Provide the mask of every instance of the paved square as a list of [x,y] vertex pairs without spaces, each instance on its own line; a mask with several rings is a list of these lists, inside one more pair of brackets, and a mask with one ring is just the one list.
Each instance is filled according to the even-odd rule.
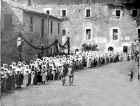
[[[140,106],[140,81],[137,81],[137,79],[133,79],[135,80],[131,82],[129,82],[127,74],[128,74],[128,70],[129,70],[134,66],[134,62],[123,62],[119,63],[111,64],[100,67],[95,70],[96,69],[92,69],[80,70],[81,71],[75,73],[75,77],[74,86],[67,86],[69,85],[63,86],[61,85],[61,81],[56,81],[52,82],[52,81],[45,85],[31,86],[29,88],[25,88],[21,90],[17,90],[13,93],[9,95],[5,96],[1,98],[1,106]],[[136,71],[136,68],[133,69]]]

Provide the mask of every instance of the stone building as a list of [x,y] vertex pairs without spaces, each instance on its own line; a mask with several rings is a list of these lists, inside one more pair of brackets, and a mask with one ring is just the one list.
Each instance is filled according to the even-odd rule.
[[22,0],[18,1],[27,4],[29,4],[34,7],[45,13],[48,13],[52,15],[60,18],[63,19],[62,26],[62,35],[64,40],[68,35],[71,39],[71,49],[77,49],[81,48],[82,44],[86,43],[89,44],[97,44],[100,50],[107,51],[110,47],[114,49],[114,51],[123,51],[124,48],[126,48],[130,47],[133,41],[137,38],[138,34],[139,25],[137,24],[136,19],[140,19],[140,10],[139,8],[135,8],[131,6],[130,8],[127,8],[124,4],[133,2],[133,0],[81,0],[26,0],[28,1]]
[[[60,43],[62,42],[61,31],[61,19],[60,19],[48,14],[44,14],[44,13],[38,10],[24,4],[19,3],[11,0],[3,0],[2,3],[2,14],[1,29],[2,37],[1,41],[2,45],[2,63],[8,62],[9,63],[12,61],[17,61],[18,59],[18,55],[17,44],[17,39],[19,32],[22,32],[23,37],[31,44],[38,48],[42,46],[47,47],[53,43],[57,39],[59,42]],[[41,52],[40,51],[40,50],[32,47],[25,42],[24,41],[23,48],[22,57],[26,60],[27,60],[30,58],[28,57],[33,58],[33,56]],[[52,54],[57,51],[56,50],[55,46],[50,47],[52,48],[47,49],[44,53],[44,55]]]
[[[25,32],[26,36],[28,36],[33,35],[31,36],[31,40],[34,41],[32,40],[33,38],[32,37],[37,36],[34,39],[35,42],[34,43],[32,42],[35,45],[39,47],[39,45],[40,47],[43,43],[44,47],[48,47],[50,45],[55,42],[56,38],[61,44],[61,38],[62,40],[60,29],[61,31],[61,19],[54,17],[54,16],[42,13],[32,10],[23,9],[23,19],[24,25],[23,30],[24,28],[24,34]],[[55,53],[56,49],[53,45],[50,49],[45,52],[45,55],[50,54],[51,54]],[[36,38],[38,39],[35,39]],[[38,41],[38,44],[37,42]]]
[[[70,37],[71,43],[71,50],[80,49],[84,43],[89,44],[97,44],[99,49],[103,51],[108,51],[108,48],[112,48],[116,51],[122,51],[126,48],[129,49],[132,43],[137,39],[140,26],[140,11],[139,7],[135,7],[134,5],[128,5],[135,0],[121,0],[3,0],[2,7],[2,35],[6,35],[2,37],[2,44],[3,44],[2,48],[10,48],[8,49],[11,52],[3,51],[4,56],[1,57],[5,58],[2,60],[7,60],[6,58],[11,54],[14,49],[13,59],[18,55],[15,47],[15,49],[8,47],[12,45],[16,47],[16,32],[23,30],[26,38],[33,44],[37,46],[40,46],[41,26],[40,28],[41,23],[42,18],[36,19],[39,20],[34,22],[38,23],[39,22],[40,24],[35,24],[35,27],[30,26],[32,18],[30,16],[28,19],[24,18],[25,14],[31,13],[40,14],[39,16],[45,16],[47,21],[47,17],[49,16],[58,21],[52,26],[57,27],[56,23],[60,20],[62,20],[61,23],[60,34],[57,36],[58,31],[54,30],[54,34],[51,35],[49,30],[45,28],[43,36],[47,37],[44,44],[47,45],[54,41],[55,37],[61,39],[63,44],[65,42],[67,37]],[[36,53],[34,49],[27,47],[29,48],[24,48],[27,54],[31,56]],[[13,44],[7,39],[13,40]],[[33,28],[33,32],[28,30]],[[23,22],[26,20],[28,22]],[[62,35],[62,40],[61,38]]]

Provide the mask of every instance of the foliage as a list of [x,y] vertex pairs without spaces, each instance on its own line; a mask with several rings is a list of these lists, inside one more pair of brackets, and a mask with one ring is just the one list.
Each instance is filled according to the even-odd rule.
[[82,45],[82,49],[85,51],[97,51],[98,49],[97,50],[98,45],[94,44],[89,44],[89,45],[85,43]]

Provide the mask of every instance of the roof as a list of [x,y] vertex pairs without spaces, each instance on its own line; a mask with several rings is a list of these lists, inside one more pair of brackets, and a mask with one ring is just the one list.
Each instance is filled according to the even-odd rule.
[[[113,3],[117,1],[115,0],[31,0],[35,3],[40,4],[77,4],[90,3]],[[16,1],[23,2],[27,2],[27,0],[18,0]],[[120,1],[127,1],[125,0],[117,0]]]
[[[61,21],[63,20],[59,18],[52,15],[50,15],[46,14],[39,10],[41,9],[37,8],[34,8],[22,5],[19,4],[21,3],[13,2],[8,2],[9,5],[10,3],[10,7],[11,6],[15,8],[17,8],[23,10],[23,12],[35,15],[42,17],[47,17],[60,21]],[[7,3],[7,2],[3,2],[6,3]]]
[[46,17],[47,19],[47,17],[60,21],[61,21],[63,20],[54,16],[43,13],[38,11],[26,9],[23,9],[23,12],[28,13],[34,15],[36,15],[42,17]]

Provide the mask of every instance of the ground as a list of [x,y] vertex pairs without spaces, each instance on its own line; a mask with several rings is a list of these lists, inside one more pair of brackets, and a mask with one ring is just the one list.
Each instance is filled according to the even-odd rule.
[[52,81],[45,85],[31,86],[27,88],[25,88],[21,90],[17,90],[9,95],[7,95],[1,98],[1,106],[140,106],[140,82],[135,78],[131,83],[128,79],[128,71],[132,69],[136,72],[136,64],[132,61],[130,62],[126,62],[114,63],[93,69],[89,69],[81,70],[75,73],[75,78],[74,85],[72,86],[62,86],[60,81]]

